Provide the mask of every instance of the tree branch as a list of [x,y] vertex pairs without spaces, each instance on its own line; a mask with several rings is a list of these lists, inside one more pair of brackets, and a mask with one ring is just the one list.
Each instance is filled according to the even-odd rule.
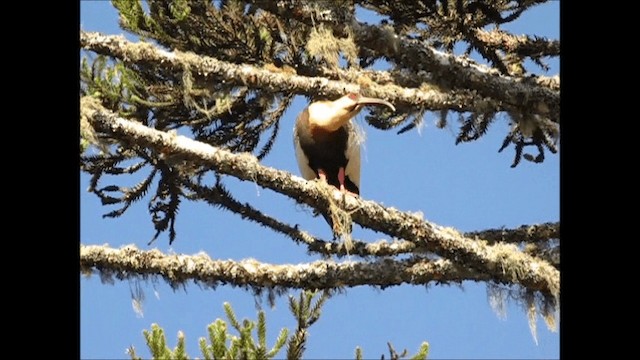
[[[392,256],[403,254],[427,252],[426,248],[418,248],[414,242],[402,240],[394,240],[390,242],[384,240],[380,240],[374,243],[369,243],[361,241],[353,241],[353,249],[347,250],[343,243],[325,241],[315,237],[304,231],[264,214],[250,205],[241,203],[214,189],[188,182],[184,182],[189,189],[194,192],[194,199],[201,199],[213,205],[221,206],[246,218],[256,222],[275,231],[288,236],[298,243],[306,243],[308,251],[326,255],[371,257]],[[543,242],[553,239],[559,239],[559,222],[534,225],[524,225],[515,229],[490,229],[464,233],[465,237],[485,240],[491,244],[498,242],[519,243],[532,243]],[[532,255],[541,257],[558,269],[560,263],[559,258],[552,250],[552,256],[545,256],[546,253],[532,253]]]
[[228,151],[195,141],[186,137],[162,132],[128,120],[120,118],[102,107],[96,99],[84,96],[81,100],[81,114],[95,129],[125,141],[132,141],[141,146],[146,146],[172,153],[196,164],[205,165],[220,173],[234,176],[241,180],[250,181],[326,212],[331,200],[327,199],[327,194],[332,194],[334,203],[344,202],[344,206],[355,222],[361,225],[397,238],[402,238],[443,257],[490,275],[497,283],[520,284],[529,289],[557,297],[560,289],[559,272],[548,263],[521,252],[514,245],[498,243],[490,246],[486,241],[478,241],[465,237],[454,229],[442,227],[424,220],[421,216],[401,212],[393,208],[386,208],[374,202],[352,197],[343,197],[339,191],[332,191],[328,185],[315,181],[308,181],[284,171],[262,166],[255,157],[249,154],[234,154]]
[[[362,81],[361,78],[365,77],[370,79],[377,84],[390,84],[394,83],[404,87],[421,87],[425,84],[433,83],[433,77],[428,73],[422,72],[417,74],[410,72],[406,69],[398,71],[373,70],[349,68],[345,69],[337,69],[321,68],[320,71],[323,75],[333,78],[345,79],[354,82]],[[560,81],[559,76],[537,76],[533,79],[538,85],[547,87],[553,90],[560,90]],[[490,109],[501,109],[495,100],[488,98],[484,98]],[[463,90],[454,90],[453,93]]]
[[346,14],[332,14],[328,8],[323,11],[298,0],[285,0],[276,2],[261,0],[249,1],[256,6],[282,17],[302,22],[312,26],[323,19],[339,34],[343,34],[348,23],[354,33],[358,45],[385,57],[417,74],[424,72],[430,73],[432,79],[437,85],[447,89],[473,89],[483,96],[497,100],[513,111],[542,115],[557,123],[560,121],[560,93],[540,85],[526,77],[513,77],[501,75],[498,70],[477,64],[468,58],[458,57],[441,52],[430,46],[426,42],[398,36],[391,26],[379,26],[363,24],[352,18],[347,22],[339,21]]
[[[400,20],[403,24],[408,23],[413,24],[415,23],[426,22],[427,18],[450,16],[448,7],[453,3],[446,1],[439,1],[439,7],[436,1],[424,1],[408,3],[400,2],[390,2],[387,0],[356,0],[355,3],[367,9],[383,15],[387,15],[394,20]],[[483,16],[471,19],[472,25],[480,28],[492,24],[500,24],[514,20],[527,9],[534,5],[550,1],[548,0],[518,0],[516,4],[509,2],[490,2],[484,1],[481,3],[489,3],[492,8],[497,12],[492,16],[488,16],[485,11]],[[478,2],[465,1],[467,7],[478,4]],[[513,11],[511,14],[502,17],[501,12]],[[460,18],[465,15],[464,8],[463,12],[456,14]],[[471,10],[472,13],[477,10]]]
[[[560,97],[559,92],[540,86],[525,78],[518,78],[501,75],[498,71],[475,63],[469,59],[447,54],[439,51],[418,40],[403,39],[397,41],[397,51],[394,47],[386,46],[380,46],[371,50],[381,53],[404,67],[416,72],[424,71],[429,72],[436,83],[444,88],[463,89],[472,89],[477,91],[480,95],[500,101],[507,107],[519,112],[536,114],[548,117],[558,124],[560,120]],[[395,37],[392,28],[380,28],[375,26],[358,24],[354,29],[357,35],[359,44],[375,44],[380,42],[375,39]]]
[[120,279],[135,277],[161,276],[173,287],[181,286],[189,280],[215,288],[219,285],[230,284],[234,286],[253,287],[321,289],[332,289],[345,286],[350,287],[368,285],[385,287],[404,284],[425,285],[433,282],[442,283],[459,283],[466,280],[477,281],[491,281],[490,275],[482,274],[444,259],[437,260],[419,259],[399,260],[382,259],[371,262],[356,262],[336,263],[324,261],[317,261],[305,264],[273,264],[261,263],[254,259],[247,259],[239,261],[227,260],[213,260],[204,253],[192,255],[167,255],[155,249],[147,251],[137,249],[133,244],[117,249],[106,246],[94,245],[80,245],[80,265],[82,273],[89,273],[94,269],[100,272],[102,276],[115,276]]
[[489,229],[463,233],[466,237],[486,240],[490,243],[500,242],[513,243],[519,243],[524,242],[531,243],[544,242],[553,239],[560,239],[560,222],[547,222],[547,223],[532,225],[523,225],[515,229]]
[[[174,51],[168,52],[148,43],[133,43],[120,36],[106,35],[81,31],[80,36],[80,44],[83,49],[120,59],[125,62],[141,64],[152,63],[156,66],[175,71],[183,71],[186,66],[203,76],[218,76],[228,83],[240,86],[249,86],[268,89],[277,92],[285,92],[309,95],[320,94],[338,97],[350,92],[359,92],[364,89],[360,84],[341,81],[328,80],[322,77],[308,77],[273,71],[250,65],[239,65],[187,52]],[[366,95],[385,99],[395,104],[398,109],[404,106],[416,106],[431,110],[480,111],[501,111],[505,109],[496,101],[479,96],[472,91],[463,89],[445,92],[436,89],[424,90],[405,88],[391,84],[381,85],[370,83],[366,87]]]
[[348,251],[343,243],[332,242],[326,241],[313,236],[305,231],[299,229],[298,226],[292,226],[267,215],[248,204],[243,204],[235,200],[227,197],[215,189],[202,186],[189,182],[184,182],[187,187],[196,194],[192,198],[203,200],[210,204],[223,207],[245,218],[249,219],[273,230],[288,236],[298,243],[303,243],[307,245],[308,251],[322,254],[323,255],[335,255],[342,257],[347,255],[364,257],[375,256],[389,256],[407,253],[413,253],[416,248],[415,244],[407,241],[397,240],[389,242],[383,240],[373,243],[368,243],[360,241],[353,241],[353,248]]
[[[394,240],[390,242],[385,240],[380,240],[374,243],[369,243],[361,241],[353,241],[353,248],[348,251],[342,243],[326,241],[313,236],[295,226],[290,225],[264,214],[247,203],[243,204],[226,196],[214,188],[202,186],[187,181],[183,182],[194,194],[193,199],[200,199],[213,205],[220,206],[271,229],[288,236],[297,242],[307,244],[308,251],[326,255],[371,257],[390,256],[412,253],[426,252],[426,249],[417,247],[415,243],[403,240]],[[559,222],[534,225],[524,225],[515,229],[490,229],[464,233],[465,237],[485,240],[491,244],[498,242],[519,243],[531,243],[548,241],[550,239],[559,239]],[[546,258],[554,267],[559,267],[559,261],[550,261]]]
[[522,35],[518,36],[496,29],[489,31],[481,29],[474,29],[475,36],[488,46],[502,50],[506,52],[517,54],[521,56],[533,57],[556,56],[560,56],[560,40],[549,40],[541,38],[532,38],[526,35]]

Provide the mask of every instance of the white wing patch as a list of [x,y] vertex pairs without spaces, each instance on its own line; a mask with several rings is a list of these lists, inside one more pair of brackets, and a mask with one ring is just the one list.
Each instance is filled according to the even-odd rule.
[[309,161],[307,157],[304,153],[301,147],[299,142],[299,138],[297,134],[296,128],[294,126],[294,141],[295,153],[298,164],[299,169],[301,174],[304,179],[308,180],[312,180],[316,178],[316,175],[314,171],[309,165]]
[[351,121],[349,121],[347,129],[349,134],[349,141],[347,145],[347,149],[345,151],[345,155],[347,159],[347,165],[345,169],[345,176],[348,176],[353,183],[360,189],[361,158],[361,145],[364,141],[365,135],[362,129],[358,125]]

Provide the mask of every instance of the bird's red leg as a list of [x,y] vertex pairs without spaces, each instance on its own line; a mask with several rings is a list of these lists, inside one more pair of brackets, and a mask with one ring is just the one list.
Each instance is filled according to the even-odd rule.
[[341,192],[349,194],[353,196],[358,196],[358,195],[346,189],[344,184],[345,182],[345,171],[344,167],[340,167],[339,170],[338,174],[338,178],[340,185],[340,190]]
[[344,185],[345,179],[345,172],[344,167],[340,167],[339,170],[338,174],[338,178],[340,186],[340,191],[344,193],[346,192],[346,189]]
[[318,175],[320,180],[325,182],[326,184],[327,182],[326,174],[323,169],[318,169]]

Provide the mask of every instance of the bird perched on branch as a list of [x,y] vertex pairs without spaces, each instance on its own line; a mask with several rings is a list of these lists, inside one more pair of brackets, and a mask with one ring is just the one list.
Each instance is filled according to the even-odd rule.
[[[313,102],[298,115],[294,129],[294,143],[296,156],[301,174],[307,180],[312,180],[318,178],[339,189],[344,193],[359,195],[360,191],[360,140],[355,126],[350,120],[361,111],[364,106],[371,105],[384,105],[395,111],[395,107],[387,101],[381,99],[365,97],[355,93],[350,93],[334,101],[321,101]],[[323,214],[328,223],[333,226],[327,215]]]

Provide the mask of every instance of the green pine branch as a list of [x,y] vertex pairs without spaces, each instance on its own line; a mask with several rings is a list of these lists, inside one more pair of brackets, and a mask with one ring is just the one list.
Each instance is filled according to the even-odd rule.
[[[281,329],[272,347],[267,350],[267,322],[265,312],[261,309],[257,315],[257,320],[243,319],[240,324],[230,303],[225,302],[223,306],[227,321],[219,318],[207,326],[208,338],[202,337],[197,341],[204,360],[269,359],[275,358],[284,346],[287,345],[287,359],[299,359],[303,357],[308,335],[308,328],[316,322],[321,315],[322,306],[332,296],[330,291],[315,291],[303,290],[297,298],[290,296],[289,301],[290,310],[297,321],[297,329],[289,338],[289,329],[285,328]],[[177,344],[172,350],[168,347],[164,329],[157,324],[153,323],[150,330],[143,330],[143,335],[152,359],[164,359],[181,360],[190,358],[186,350],[185,337],[181,330],[177,334]],[[426,359],[430,345],[424,341],[416,354],[408,358],[418,360]],[[390,354],[392,359],[404,358],[407,353],[406,349],[399,356],[389,342]],[[141,360],[134,347],[130,346],[127,351],[132,360]],[[355,359],[363,359],[361,347],[356,347]],[[238,334],[233,334],[228,331],[228,324]]]

